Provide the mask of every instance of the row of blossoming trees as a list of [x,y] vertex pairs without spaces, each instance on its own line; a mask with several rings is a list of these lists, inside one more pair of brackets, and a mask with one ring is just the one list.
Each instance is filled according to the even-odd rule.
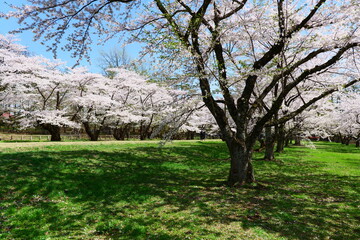
[[118,68],[108,69],[111,73],[111,77],[88,72],[85,68],[80,67],[72,69],[66,68],[63,63],[38,56],[28,56],[26,48],[16,43],[13,38],[0,35],[0,54],[5,59],[0,67],[1,90],[0,100],[4,111],[12,112],[12,118],[23,128],[39,127],[48,131],[51,135],[51,140],[56,141],[61,140],[61,128],[83,129],[92,141],[96,141],[104,128],[111,129],[115,138],[122,141],[131,129],[136,126],[140,139],[150,138],[154,131],[162,135],[180,129],[191,132],[198,132],[205,126],[210,127],[212,121],[207,117],[194,121],[198,115],[206,115],[205,109],[199,108],[199,98],[186,92],[179,90],[160,82],[152,81],[132,71]]
[[[17,114],[17,120],[23,128],[38,126],[49,131],[53,140],[60,140],[60,127],[68,127],[78,129],[82,127],[86,132],[91,140],[97,140],[104,127],[110,127],[116,139],[123,140],[133,126],[138,125],[140,139],[150,138],[155,126],[161,129],[161,125],[167,124],[173,127],[178,125],[177,129],[185,130],[190,135],[200,131],[202,127],[212,128],[213,132],[217,130],[211,115],[204,109],[196,109],[199,103],[194,98],[190,98],[184,91],[176,90],[165,85],[149,81],[144,77],[134,72],[124,69],[110,69],[112,78],[90,73],[84,68],[68,69],[60,62],[55,62],[39,56],[27,56],[25,47],[15,43],[13,38],[1,36],[1,55],[5,57],[1,67],[2,86],[1,103]],[[312,136],[332,139],[346,143],[355,138],[358,147],[360,138],[360,99],[358,89],[353,88],[324,99],[296,118],[290,120],[285,124],[264,132],[269,150],[268,160],[273,157],[272,150],[277,140],[277,150],[280,151],[289,139],[298,140]],[[310,98],[320,90],[296,95],[285,103],[280,112],[284,114],[293,108],[297,108],[305,98]],[[310,88],[315,85],[311,85],[303,88]]]
[[[158,134],[170,138],[174,136],[174,130],[184,131],[188,139],[193,137],[196,132],[207,129],[214,133],[218,130],[214,120],[207,108],[201,108],[198,97],[191,95],[187,92],[175,89],[162,82],[151,81],[135,72],[120,68],[107,69],[112,73],[108,77],[98,74],[91,73],[81,67],[72,69],[66,68],[62,62],[53,61],[39,56],[28,56],[25,46],[18,45],[13,37],[0,35],[0,53],[4,60],[0,67],[1,85],[1,96],[0,100],[3,107],[2,111],[13,111],[13,117],[22,128],[41,127],[49,132],[53,141],[61,141],[60,130],[64,127],[84,130],[92,141],[96,141],[104,128],[111,129],[116,140],[123,140],[128,137],[130,129],[137,128],[140,140],[146,139]],[[323,99],[295,118],[290,119],[286,123],[264,128],[263,135],[258,139],[266,146],[265,159],[271,160],[274,156],[274,150],[281,152],[290,139],[294,139],[298,144],[301,139],[313,137],[333,140],[348,144],[351,140],[355,140],[356,146],[360,146],[360,96],[358,87],[341,91],[329,97]],[[311,83],[302,87],[284,102],[278,117],[299,108],[302,104],[317,95],[323,89],[313,88],[317,84]]]

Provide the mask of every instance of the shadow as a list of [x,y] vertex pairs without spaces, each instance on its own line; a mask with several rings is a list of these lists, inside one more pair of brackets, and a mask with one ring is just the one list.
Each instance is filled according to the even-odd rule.
[[[262,188],[228,188],[222,185],[229,166],[225,143],[197,142],[195,143],[180,143],[163,148],[153,147],[129,147],[128,148],[92,146],[90,150],[85,148],[58,150],[54,147],[36,151],[1,153],[0,158],[0,238],[9,239],[39,239],[46,238],[67,239],[71,238],[92,239],[98,238],[133,239],[253,239],[257,228],[261,228],[267,233],[292,239],[356,239],[359,233],[356,227],[360,219],[356,217],[359,195],[359,179],[355,177],[332,175],[313,170],[321,166],[311,163],[300,162],[292,155],[280,162],[255,161],[255,170]],[[244,233],[242,228],[251,232]]]

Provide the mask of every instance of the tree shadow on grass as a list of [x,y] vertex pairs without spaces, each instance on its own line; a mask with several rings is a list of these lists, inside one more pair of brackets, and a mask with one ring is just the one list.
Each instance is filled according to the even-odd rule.
[[[91,222],[102,221],[115,214],[122,214],[125,220],[127,212],[135,211],[137,207],[153,197],[168,200],[174,203],[171,193],[195,185],[205,185],[204,177],[192,176],[191,172],[200,167],[191,163],[202,157],[196,151],[192,151],[193,157],[186,159],[184,158],[191,156],[188,149],[182,149],[174,156],[172,151],[163,151],[156,148],[135,148],[135,149],[113,152],[104,152],[95,150],[65,151],[58,152],[54,151],[25,152],[2,154],[1,159],[1,187],[0,194],[4,211],[1,227],[3,231],[12,232],[12,236],[21,238],[45,236],[49,230],[61,233],[68,234],[74,229],[81,229],[84,224],[80,222],[86,219]],[[113,236],[116,227],[99,224],[98,230],[99,234],[107,234],[108,228]],[[122,229],[133,237],[144,232],[131,228],[125,224]],[[62,208],[62,204],[70,202],[73,208],[80,207],[73,212]],[[163,233],[157,233],[156,238],[165,238],[171,236]],[[45,230],[39,229],[36,225],[49,225]],[[186,204],[187,199],[177,201]],[[187,151],[186,157],[181,156]],[[115,205],[122,203],[119,208]],[[40,215],[44,219],[37,219]],[[205,166],[206,161],[200,166]],[[93,219],[91,215],[97,215]],[[177,238],[173,235],[172,240]]]
[[[360,232],[358,223],[359,219],[358,210],[360,193],[359,190],[359,177],[345,177],[328,174],[311,174],[312,168],[307,169],[303,166],[292,170],[288,169],[284,173],[276,174],[271,177],[264,178],[263,182],[268,183],[269,189],[259,191],[250,201],[256,206],[257,212],[257,218],[252,219],[245,225],[249,227],[262,226],[268,230],[281,233],[281,235],[296,239],[356,239]],[[271,186],[275,181],[277,186]]]
[[[35,239],[50,237],[63,239],[74,237],[85,239],[92,239],[98,236],[119,239],[197,239],[203,238],[208,239],[238,238],[241,231],[240,226],[246,229],[261,228],[267,232],[293,239],[324,239],[328,236],[332,239],[355,239],[359,233],[356,229],[359,190],[358,179],[354,177],[345,177],[319,173],[311,174],[315,166],[289,160],[289,163],[255,162],[262,188],[250,188],[232,189],[220,185],[228,170],[226,149],[223,143],[206,143],[178,146],[160,149],[155,147],[138,147],[108,151],[98,149],[90,150],[19,152],[2,154],[0,162],[0,196],[2,212],[0,219],[0,238]],[[232,235],[222,228],[232,224],[238,226]]]

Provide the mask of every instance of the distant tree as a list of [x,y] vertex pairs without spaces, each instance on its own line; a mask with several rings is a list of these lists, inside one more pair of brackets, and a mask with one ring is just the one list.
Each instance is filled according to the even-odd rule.
[[125,48],[120,49],[116,48],[114,48],[107,52],[104,51],[100,52],[100,56],[98,60],[99,61],[99,65],[102,70],[102,72],[105,76],[109,77],[113,77],[115,73],[111,71],[107,70],[113,68],[118,68],[131,69],[131,59],[128,55]]
[[325,99],[320,103],[315,105],[311,111],[307,116],[306,123],[308,127],[308,132],[311,134],[334,141],[340,142],[344,144],[348,144],[354,139],[356,147],[360,147],[360,95],[358,89],[350,89],[338,93],[331,97]]
[[185,131],[187,135],[187,139],[194,139],[194,137],[195,133],[199,134],[202,131],[209,135],[218,135],[219,130],[214,118],[206,107],[203,107],[199,106],[202,107],[198,109],[191,114],[188,119],[181,128],[181,131]]

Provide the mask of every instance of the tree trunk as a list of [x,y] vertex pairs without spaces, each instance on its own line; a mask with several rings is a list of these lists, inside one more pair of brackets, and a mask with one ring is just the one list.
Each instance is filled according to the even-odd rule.
[[48,124],[42,124],[41,126],[50,133],[51,137],[51,141],[61,141],[61,136],[60,131],[61,133],[61,128],[59,126]]
[[258,137],[257,140],[260,144],[259,148],[254,150],[256,152],[261,152],[265,147],[265,136],[262,132]]
[[150,122],[146,124],[146,121],[142,121],[140,127],[140,140],[145,140],[146,138],[150,138],[151,134],[151,130],[150,130],[153,120],[153,116],[152,116],[149,121]]
[[113,135],[116,140],[125,140],[125,138],[128,134],[127,135],[128,131],[128,124],[125,125],[120,127],[115,128],[113,131]]
[[195,135],[195,132],[193,131],[187,131],[186,134],[186,139],[189,140],[193,140]]
[[265,151],[264,160],[271,161],[272,161],[275,159],[274,156],[274,152],[275,138],[272,132],[272,130],[271,126],[267,126],[266,128],[265,126]]
[[247,149],[244,145],[232,139],[226,141],[230,154],[231,159],[231,163],[229,175],[228,180],[228,185],[232,187],[242,186],[246,183],[251,183],[255,181],[255,179],[252,164],[251,165],[252,150]]
[[89,137],[90,139],[90,141],[98,141],[99,135],[100,135],[101,127],[98,128],[94,127],[94,129],[91,129],[91,127],[89,123],[87,122],[83,122],[83,124],[85,131]]
[[360,147],[360,137],[356,140],[355,145],[356,147]]
[[291,139],[287,138],[285,140],[285,146],[283,147],[289,147],[290,140]]
[[295,141],[294,145],[297,146],[301,146],[301,137],[298,135],[295,136]]
[[113,137],[117,140],[124,140],[125,138],[124,130],[121,128],[115,128],[113,131]]
[[149,130],[147,132],[147,138],[150,139],[152,135],[153,131],[152,127],[151,129],[150,127]]
[[347,139],[343,136],[341,135],[343,134],[339,134],[339,136],[341,144],[345,144],[346,140],[344,139]]
[[285,141],[286,136],[285,132],[285,128],[284,124],[280,124],[278,129],[277,140],[276,152],[280,153],[284,151]]
[[146,138],[146,134],[147,136],[146,132],[146,128],[143,121],[142,121],[140,125],[140,140],[145,140]]

